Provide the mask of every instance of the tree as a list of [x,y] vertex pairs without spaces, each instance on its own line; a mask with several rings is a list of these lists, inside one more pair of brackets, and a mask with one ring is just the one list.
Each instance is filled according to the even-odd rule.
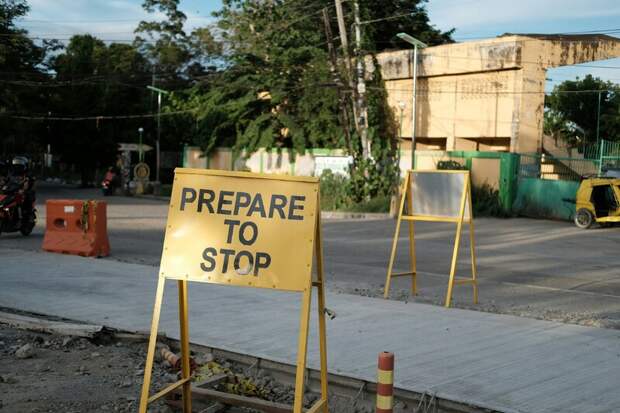
[[196,105],[197,136],[196,141],[207,151],[218,145],[231,145],[238,153],[242,151],[250,153],[261,147],[272,148],[288,148],[298,152],[317,146],[332,147],[341,145],[341,131],[337,123],[336,92],[331,85],[323,36],[316,28],[320,21],[316,9],[312,11],[314,19],[307,18],[309,3],[299,0],[264,2],[249,0],[225,0],[222,8],[216,15],[225,46],[224,63],[226,68],[210,78],[209,82],[195,87],[187,101],[189,105]]
[[[396,162],[396,128],[379,72],[368,83],[369,117],[372,159],[362,159],[360,140],[355,131],[352,116],[340,116],[339,91],[351,97],[356,91],[336,79],[330,72],[326,38],[323,29],[322,10],[333,6],[333,0],[223,0],[223,7],[215,14],[221,50],[219,69],[189,91],[176,94],[168,110],[196,109],[184,122],[194,118],[193,140],[207,152],[218,145],[232,146],[238,154],[243,151],[249,154],[261,147],[287,149],[301,154],[308,148],[319,147],[352,149],[351,154],[355,159],[350,189],[355,199],[360,200],[380,194],[389,194],[398,178]],[[411,1],[392,0],[381,2],[360,0],[363,19],[369,21],[364,27],[364,50],[373,53],[399,44],[393,42],[397,31],[407,31],[432,45],[452,41],[450,32],[442,32],[431,26],[424,6],[425,0]],[[352,145],[345,145],[345,136],[352,136]],[[343,119],[348,119],[349,124],[343,124]],[[372,20],[382,21],[373,25]]]
[[0,124],[2,143],[0,147],[0,154],[8,155],[16,153],[34,152],[40,149],[39,136],[45,133],[42,125],[36,124],[23,120],[11,118],[12,116],[35,112],[40,113],[45,111],[44,103],[46,99],[45,91],[37,87],[37,83],[48,79],[48,75],[43,72],[44,68],[46,48],[52,46],[48,44],[41,46],[35,45],[25,30],[19,29],[15,26],[15,19],[26,15],[29,10],[27,3],[23,0],[8,0],[0,3]]
[[[148,106],[148,92],[145,86],[150,83],[151,66],[133,45],[113,44],[108,45],[91,35],[77,35],[72,37],[65,50],[51,59],[51,66],[56,74],[52,97],[50,112],[57,117],[76,117],[121,116],[137,114],[143,114]],[[115,157],[117,143],[125,141],[135,142],[138,128],[148,122],[152,124],[152,120],[137,119],[117,120],[84,119],[51,123],[51,143],[55,153],[59,153],[65,161],[79,166],[83,185],[91,181],[96,168],[112,164]],[[151,126],[150,131],[156,130]]]
[[455,29],[443,32],[432,25],[425,7],[428,0],[391,0],[387,1],[365,0],[359,0],[362,21],[377,22],[364,24],[365,46],[369,51],[378,52],[388,49],[403,49],[403,42],[394,36],[400,32],[405,32],[431,46],[454,42],[452,35]]
[[[546,115],[546,124],[550,125],[551,120],[557,124],[568,126],[572,123],[582,129],[585,136],[585,141],[591,143],[596,142],[597,136],[597,124],[600,129],[600,139],[620,140],[620,85],[594,78],[591,74],[582,79],[570,80],[555,86],[551,94],[547,96],[545,104],[547,108]],[[600,120],[599,117],[599,93],[600,95]]]
[[[148,12],[153,14],[156,10],[162,13],[167,17],[162,21],[141,21],[135,31],[138,35],[134,43],[150,60],[162,81],[174,81],[176,85],[183,84],[180,80],[189,80],[187,76],[196,77],[204,74],[209,70],[208,66],[212,63],[213,58],[220,53],[220,45],[215,40],[208,27],[197,28],[188,35],[183,28],[187,16],[178,8],[180,0],[144,0],[142,7]],[[143,35],[149,38],[144,39]]]

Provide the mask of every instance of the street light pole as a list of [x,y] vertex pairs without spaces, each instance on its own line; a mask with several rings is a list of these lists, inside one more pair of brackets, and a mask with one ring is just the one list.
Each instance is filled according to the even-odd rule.
[[401,146],[402,139],[403,135],[403,127],[402,129],[403,122],[403,118],[404,110],[407,104],[403,101],[399,101],[398,104],[400,111],[400,116],[399,129],[400,129],[398,141],[398,157],[397,155],[398,165],[400,169]]
[[157,92],[158,96],[157,103],[158,103],[157,126],[156,152],[156,177],[155,181],[158,182],[160,181],[160,147],[161,125],[161,108],[162,94],[168,94],[171,92],[152,86],[148,85],[147,89]]
[[598,94],[598,99],[597,118],[596,137],[597,141],[597,145],[599,144],[600,136],[600,120],[601,100],[601,95],[602,91],[599,91]]
[[143,161],[143,147],[142,145],[143,141],[142,136],[143,138],[143,132],[144,130],[141,126],[138,130],[139,134],[139,147],[138,151],[139,157],[139,162],[142,163]]
[[419,40],[405,33],[398,33],[397,37],[413,46],[412,67],[413,65],[413,76],[412,107],[411,109],[412,125],[411,158],[411,169],[415,169],[415,149],[416,141],[415,143],[416,131],[416,117],[417,101],[416,97],[417,93],[417,86],[418,48],[425,48],[428,46]]

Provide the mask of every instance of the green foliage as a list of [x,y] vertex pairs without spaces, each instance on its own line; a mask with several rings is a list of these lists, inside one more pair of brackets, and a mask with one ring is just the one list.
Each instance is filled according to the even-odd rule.
[[49,77],[39,69],[45,65],[45,55],[47,50],[53,48],[52,44],[37,45],[27,37],[27,32],[16,27],[15,20],[26,15],[29,9],[25,0],[7,0],[0,3],[0,153],[34,152],[41,148],[38,137],[44,133],[44,128],[40,125],[21,120],[12,119],[3,115],[18,115],[30,112],[45,113],[46,90],[29,86],[34,82],[44,81]]
[[436,166],[438,170],[467,170],[468,168],[460,163],[456,161],[452,160],[447,160],[445,161],[438,161]]
[[289,148],[300,154],[312,147],[337,147],[342,145],[337,116],[337,98],[335,90],[327,86],[330,79],[325,48],[322,44],[322,32],[315,29],[320,20],[303,18],[306,1],[296,0],[263,4],[258,1],[223,1],[223,7],[216,15],[223,39],[227,46],[223,59],[227,64],[226,68],[210,77],[208,85],[196,85],[184,99],[185,104],[177,100],[175,108],[195,108],[196,131],[193,141],[207,152],[217,146],[232,146],[237,154],[243,151],[250,153],[260,148]]
[[326,211],[339,211],[372,213],[385,212],[389,212],[390,204],[390,195],[378,195],[362,200],[357,200],[351,196],[351,190],[352,180],[339,174],[334,174],[329,170],[325,170],[322,175],[320,180],[321,202],[321,210]]
[[[108,46],[101,41],[89,35],[77,35],[72,37],[64,52],[57,54],[50,62],[50,66],[56,73],[56,82],[63,82],[63,87],[54,88],[47,109],[56,116],[74,116],[79,113],[84,116],[142,114],[148,105],[149,94],[142,82],[150,77],[151,67],[147,60],[133,46],[124,44],[112,44]],[[145,139],[150,141],[154,134],[153,123],[142,119],[121,121],[91,120],[47,123],[48,141],[56,154],[61,153],[63,161],[77,165],[81,171],[83,184],[92,179],[95,169],[115,163],[116,142],[136,142],[138,128],[142,126],[147,130]]]
[[565,118],[563,114],[555,110],[547,109],[544,114],[544,118],[543,129],[545,134],[557,140],[560,139],[574,147],[577,142],[577,136],[574,132],[573,128],[570,127],[570,123]]
[[[371,143],[371,157],[363,160],[360,146],[356,144],[354,156],[355,161],[351,173],[351,177],[348,187],[349,194],[355,202],[362,203],[376,198],[389,197],[397,191],[400,174],[398,163],[397,143],[398,127],[393,113],[387,102],[387,94],[379,71],[375,71],[374,76],[368,83],[368,121],[369,125],[368,136]],[[360,142],[356,134],[352,132],[356,142]]]
[[391,198],[388,196],[380,195],[373,198],[363,201],[356,203],[352,204],[345,210],[349,212],[370,213],[388,213],[390,209],[390,202]]
[[591,75],[586,75],[586,77],[572,81],[566,81],[554,87],[553,91],[546,99],[545,105],[549,114],[546,115],[545,128],[547,133],[555,131],[566,138],[567,134],[566,129],[572,124],[576,125],[584,131],[586,142],[596,142],[599,90],[601,95],[600,108],[600,135],[601,139],[615,140],[620,137],[620,86],[611,82],[595,78]]
[[475,217],[481,217],[485,216],[490,217],[496,217],[507,218],[509,215],[502,206],[499,195],[499,191],[486,184],[478,187],[474,186],[472,190],[473,212]]
[[[290,150],[293,155],[309,148],[346,148],[355,159],[352,178],[342,184],[352,204],[362,204],[390,196],[398,179],[395,145],[396,129],[380,76],[368,81],[368,119],[372,159],[361,160],[360,138],[354,132],[351,106],[347,125],[341,116],[340,95],[349,106],[355,93],[346,81],[341,82],[330,70],[321,10],[327,6],[331,17],[332,31],[337,34],[332,0],[224,0],[213,24],[185,32],[186,15],[179,8],[180,0],[143,0],[143,8],[149,13],[161,13],[164,19],[139,22],[134,45],[107,44],[91,35],[74,36],[64,50],[57,44],[35,45],[27,36],[27,32],[15,26],[14,21],[29,11],[25,0],[7,0],[0,3],[0,82],[0,114],[19,114],[62,117],[132,115],[156,111],[155,95],[144,88],[149,84],[174,92],[163,99],[163,112],[187,111],[162,118],[162,150],[177,150],[184,143],[198,144],[207,152],[219,145],[233,147],[236,153],[250,153],[262,147]],[[64,162],[78,166],[85,181],[96,168],[112,163],[118,142],[136,142],[138,126],[145,128],[144,141],[153,146],[156,135],[156,118],[76,121],[17,120],[0,115],[3,142],[0,151],[40,153],[48,143]],[[363,27],[363,53],[372,53],[397,45],[394,35],[398,30],[406,31],[432,45],[451,41],[450,32],[441,32],[430,25],[424,6],[425,0],[390,0],[383,2],[360,0],[362,20],[390,19]],[[351,4],[344,2],[346,21],[352,22]],[[350,146],[344,140],[350,134],[354,140]]]
[[346,209],[351,204],[351,200],[348,194],[347,189],[348,178],[342,175],[332,173],[331,170],[325,170],[321,176],[320,182],[321,204],[321,210],[326,211],[336,211]]
[[135,31],[138,35],[135,40],[134,45],[151,60],[152,64],[157,68],[158,75],[163,78],[164,82],[189,85],[187,76],[201,76],[208,72],[213,60],[221,54],[221,45],[216,41],[208,27],[200,27],[193,30],[189,35],[183,30],[187,17],[179,8],[179,0],[144,0],[142,7],[148,13],[162,12],[166,17],[163,21],[141,21]]
[[393,0],[387,1],[359,0],[362,21],[380,20],[385,18],[385,21],[374,24],[369,24],[364,27],[365,44],[370,51],[377,52],[393,49],[401,49],[406,45],[394,35],[400,32],[405,32],[431,46],[453,42],[452,35],[455,29],[443,32],[432,25],[425,7],[427,0]]

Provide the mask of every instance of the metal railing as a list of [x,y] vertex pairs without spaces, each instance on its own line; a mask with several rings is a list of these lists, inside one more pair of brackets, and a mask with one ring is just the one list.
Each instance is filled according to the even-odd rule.
[[519,177],[526,178],[535,178],[553,180],[563,180],[578,181],[585,177],[598,175],[600,167],[600,160],[560,157],[537,154],[523,154],[520,156]]
[[600,145],[599,164],[599,174],[601,174],[610,168],[620,168],[620,142],[617,142],[602,140]]

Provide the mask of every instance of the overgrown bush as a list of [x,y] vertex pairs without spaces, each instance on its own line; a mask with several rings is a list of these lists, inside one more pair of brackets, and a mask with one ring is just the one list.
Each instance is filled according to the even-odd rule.
[[379,194],[369,198],[357,201],[349,194],[354,180],[339,174],[334,174],[329,170],[325,170],[321,176],[320,186],[321,192],[321,210],[326,211],[336,211],[359,212],[370,213],[389,212],[390,200],[389,196]]
[[440,170],[467,170],[468,168],[460,163],[456,161],[452,160],[449,160],[445,161],[438,161],[437,164],[437,169]]
[[351,201],[347,194],[347,187],[349,179],[343,175],[331,173],[333,172],[329,169],[322,172],[320,183],[321,205],[321,210],[328,211],[336,211],[347,207],[351,202]]
[[385,213],[389,212],[390,206],[390,197],[379,195],[366,201],[362,201],[358,203],[354,203],[348,206],[346,210],[351,212],[370,213]]
[[478,187],[473,186],[472,191],[473,211],[475,217],[485,216],[492,217],[500,217],[507,218],[509,215],[502,206],[499,195],[499,191],[493,188],[486,183]]

